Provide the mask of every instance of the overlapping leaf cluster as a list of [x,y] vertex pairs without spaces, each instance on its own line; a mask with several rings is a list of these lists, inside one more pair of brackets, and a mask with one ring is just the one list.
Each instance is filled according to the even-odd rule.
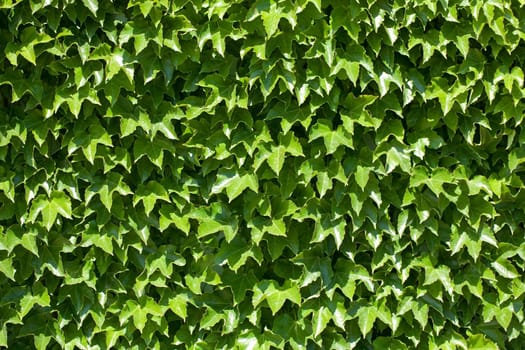
[[112,0],[1,0],[0,15],[0,344],[9,348],[154,349],[317,349],[519,349],[525,344],[524,301],[525,144],[524,113],[525,4],[521,1],[449,0],[256,0]]

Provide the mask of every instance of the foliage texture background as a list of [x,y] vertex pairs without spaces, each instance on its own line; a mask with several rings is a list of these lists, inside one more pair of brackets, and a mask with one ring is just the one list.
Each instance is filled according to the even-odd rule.
[[166,349],[177,348],[200,349],[522,349],[525,343],[524,302],[525,141],[524,114],[525,3],[521,0],[394,0],[171,0],[146,1],[0,0],[0,345],[15,349]]

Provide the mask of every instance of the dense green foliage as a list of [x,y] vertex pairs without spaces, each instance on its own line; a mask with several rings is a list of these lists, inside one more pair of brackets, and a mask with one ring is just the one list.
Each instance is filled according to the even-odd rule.
[[521,349],[525,343],[524,301],[525,221],[525,135],[524,116],[525,2],[516,0],[368,0],[116,0],[0,0],[0,345],[15,349],[164,349],[179,348],[202,349]]

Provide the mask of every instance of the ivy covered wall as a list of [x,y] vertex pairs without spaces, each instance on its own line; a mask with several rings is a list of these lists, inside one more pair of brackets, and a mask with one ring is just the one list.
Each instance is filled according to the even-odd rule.
[[525,2],[516,0],[343,0],[81,0],[0,0],[0,346],[19,349],[516,349],[524,348],[525,173],[524,76]]

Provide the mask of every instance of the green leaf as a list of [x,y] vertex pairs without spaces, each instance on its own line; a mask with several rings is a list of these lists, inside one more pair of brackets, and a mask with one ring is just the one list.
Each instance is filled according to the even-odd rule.
[[16,270],[13,266],[13,263],[12,258],[8,258],[0,261],[0,272],[1,272],[7,277],[13,281],[15,281],[15,274]]
[[450,268],[447,266],[443,266],[435,267],[425,266],[425,280],[424,285],[428,285],[438,281],[442,284],[446,291],[451,295],[453,294],[452,282],[450,278]]
[[35,222],[37,216],[41,213],[42,215],[42,222],[44,226],[49,231],[55,223],[58,215],[70,219],[72,214],[71,203],[70,199],[64,193],[55,191],[51,193],[49,198],[43,195],[39,195],[32,203],[31,210],[29,217],[31,222]]
[[148,318],[147,317],[147,312],[143,309],[141,307],[137,307],[134,311],[132,315],[134,325],[137,330],[142,333],[146,324]]
[[187,305],[189,298],[184,294],[178,294],[169,299],[169,307],[171,311],[184,320],[186,320],[187,316]]
[[8,347],[8,341],[7,328],[6,324],[3,324],[1,329],[0,330],[0,346]]
[[333,131],[328,120],[320,120],[312,127],[309,138],[309,142],[315,140],[319,138],[323,138],[324,143],[327,150],[327,154],[331,154],[335,152],[339,146],[343,145],[349,148],[353,148],[352,138],[346,135],[346,132],[340,127]]
[[374,306],[368,306],[366,307],[361,307],[357,312],[359,328],[363,337],[366,337],[367,335],[372,329],[377,317],[377,312]]
[[290,285],[290,283],[285,283],[281,288],[274,280],[264,280],[255,286],[254,289],[252,301],[254,307],[257,307],[262,301],[266,300],[274,316],[283,306],[287,299],[288,300],[298,305],[301,303],[301,295],[298,286],[294,285]]
[[258,281],[255,275],[251,272],[245,274],[237,273],[232,273],[224,272],[223,280],[226,284],[232,291],[234,299],[234,305],[241,303],[245,298],[248,291],[252,291],[254,287]]
[[251,257],[255,259],[255,260],[259,260],[256,255],[262,255],[262,253],[256,253],[259,251],[258,247],[253,247],[247,242],[237,237],[235,239],[227,244],[223,244],[219,250],[216,256],[215,260],[217,264],[221,266],[227,263],[230,267],[232,271],[237,272],[241,267],[245,265],[248,258]]
[[285,151],[286,151],[285,147],[280,145],[281,146],[274,147],[272,148],[272,152],[269,156],[267,162],[271,169],[278,175],[283,167],[285,159]]
[[369,180],[370,175],[370,167],[365,167],[358,165],[356,171],[354,175],[355,176],[355,180],[361,189],[364,191]]
[[470,336],[467,340],[467,345],[468,349],[477,350],[485,349],[488,350],[497,350],[498,346],[491,341],[486,338],[485,335],[481,334],[475,334]]
[[491,263],[491,265],[496,272],[501,276],[505,278],[512,279],[517,278],[520,276],[518,272],[514,266],[508,260],[502,259],[498,259],[498,260]]
[[317,310],[315,311],[313,316],[312,321],[314,332],[314,337],[317,337],[324,331],[332,317],[332,312],[326,307],[322,306]]
[[276,33],[278,29],[278,25],[281,18],[281,13],[279,12],[275,3],[272,3],[268,12],[265,11],[261,13],[261,15],[266,34],[268,38],[272,37]]
[[248,174],[240,175],[236,172],[232,170],[222,170],[218,173],[216,182],[211,189],[211,193],[220,193],[224,189],[225,189],[230,202],[241,194],[244,190],[248,188],[252,189],[256,194],[258,191],[258,180],[256,174]]
[[366,127],[373,127],[376,129],[381,125],[382,119],[372,116],[366,108],[377,100],[377,96],[369,95],[364,95],[354,96],[353,94],[349,94],[343,103],[343,105],[348,110],[341,112],[341,117],[343,121],[343,124],[348,132],[352,132],[352,128],[348,126],[354,122]]
[[174,209],[170,206],[162,205],[159,211],[160,216],[159,221],[160,230],[163,231],[167,229],[172,223],[179,229],[185,233],[188,234],[190,231],[191,226],[188,217],[179,213]]
[[233,240],[238,229],[238,222],[234,218],[226,216],[206,216],[200,219],[197,236],[198,235],[199,239],[215,233],[222,231],[224,234],[227,241],[230,242]]
[[21,239],[20,239],[12,228],[8,228],[4,234],[3,232],[3,228],[0,227],[0,234],[2,234],[2,238],[0,241],[0,250],[5,250],[10,254],[13,249],[18,245],[21,244]]
[[378,337],[373,341],[374,350],[380,350],[384,349],[393,350],[405,350],[409,348],[404,344],[404,343],[397,339],[389,337]]
[[155,205],[157,200],[161,200],[166,202],[170,202],[170,199],[168,193],[164,187],[160,183],[156,181],[149,181],[147,184],[143,185],[142,184],[138,187],[133,200],[134,207],[138,202],[142,202],[144,206],[146,215],[149,215],[153,209]]
[[37,350],[45,350],[50,342],[51,341],[51,337],[50,336],[46,336],[43,334],[37,334],[39,335],[34,335],[34,345]]
[[106,207],[108,211],[111,211],[113,200],[113,193],[117,192],[121,195],[127,195],[132,194],[132,192],[127,184],[122,180],[124,179],[122,175],[115,173],[110,173],[104,183],[97,183],[90,185],[86,191],[86,203],[88,203],[94,195],[98,194],[101,202]]
[[281,236],[286,237],[286,225],[282,219],[278,219],[276,220],[271,220],[271,222],[269,226],[265,228],[265,231],[275,236]]
[[403,150],[396,147],[392,147],[387,151],[386,162],[386,169],[387,173],[392,172],[395,168],[399,166],[403,172],[407,173],[411,173],[412,166],[410,158],[408,154]]
[[96,0],[82,0],[83,3],[85,7],[89,9],[93,14],[96,18],[96,13],[98,10],[98,1]]

